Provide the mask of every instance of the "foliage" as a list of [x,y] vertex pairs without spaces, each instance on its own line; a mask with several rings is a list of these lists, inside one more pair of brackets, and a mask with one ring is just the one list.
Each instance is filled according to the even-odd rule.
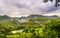
[[[0,38],[60,38],[60,18],[56,19],[50,19],[42,18],[38,18],[36,19],[31,19],[27,22],[21,23],[19,22],[15,19],[10,19],[4,20],[0,20]],[[21,32],[15,33],[10,32],[16,30],[16,31],[21,30],[23,29],[24,30],[20,33]]]

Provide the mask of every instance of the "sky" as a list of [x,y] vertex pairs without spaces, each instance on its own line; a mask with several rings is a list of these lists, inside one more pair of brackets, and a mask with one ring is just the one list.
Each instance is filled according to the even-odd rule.
[[43,3],[43,0],[0,0],[0,15],[8,15],[12,17],[27,16],[31,14],[37,14],[50,15],[56,15],[60,16],[60,7],[54,7],[55,1],[53,2],[48,1],[47,3]]

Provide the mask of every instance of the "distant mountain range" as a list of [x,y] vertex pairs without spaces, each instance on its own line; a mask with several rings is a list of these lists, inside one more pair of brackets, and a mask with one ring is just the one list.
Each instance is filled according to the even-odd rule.
[[35,14],[31,15],[30,15],[26,17],[11,17],[6,15],[2,16],[0,16],[0,20],[11,19],[23,20],[21,19],[25,20],[23,19],[35,18],[50,18],[48,19],[55,18],[53,19],[60,17],[56,15],[50,16],[38,15],[33,15]]
[[60,17],[56,15],[50,16],[38,15],[33,15],[35,14],[31,15],[30,15],[26,17],[15,17],[19,19],[23,19],[34,18],[56,18]]

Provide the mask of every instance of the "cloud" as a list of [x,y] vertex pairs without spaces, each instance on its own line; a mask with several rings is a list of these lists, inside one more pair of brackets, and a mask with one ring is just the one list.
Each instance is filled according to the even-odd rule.
[[60,10],[56,10],[56,11],[49,13],[43,15],[45,15],[49,16],[56,15],[60,16]]
[[[49,1],[50,2],[44,3],[43,4],[43,0],[0,0],[0,15],[4,15],[15,16],[21,16],[33,14],[47,14],[54,13],[54,11],[59,10],[60,10],[60,7],[54,7],[54,1],[53,3]],[[56,11],[56,13],[57,13],[57,12]]]

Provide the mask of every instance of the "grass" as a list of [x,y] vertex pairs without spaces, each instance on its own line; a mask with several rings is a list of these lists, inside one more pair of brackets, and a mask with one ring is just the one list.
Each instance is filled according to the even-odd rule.
[[8,35],[5,37],[10,38],[17,38],[21,35],[17,34],[13,34],[15,35]]

